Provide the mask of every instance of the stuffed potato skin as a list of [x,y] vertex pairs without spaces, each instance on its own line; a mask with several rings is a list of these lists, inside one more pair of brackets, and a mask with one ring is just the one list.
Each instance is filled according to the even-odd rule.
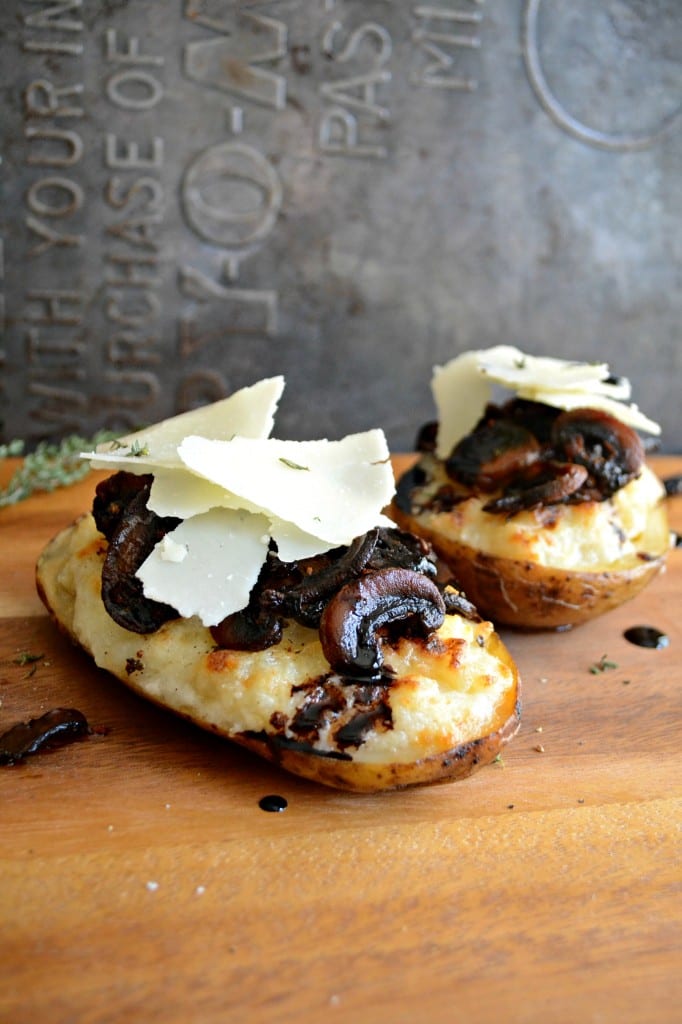
[[[318,631],[290,622],[280,644],[262,651],[250,652],[217,648],[208,629],[195,618],[170,620],[150,635],[126,631],[108,615],[101,599],[101,571],[108,544],[87,514],[53,538],[39,558],[36,571],[38,593],[56,624],[102,668],[148,700],[248,749],[292,773],[333,788],[359,792],[371,792],[462,779],[495,758],[520,727],[520,683],[517,667],[491,624],[447,614],[445,624],[428,638],[405,637],[386,646],[384,653],[388,674],[377,687],[335,676],[323,656]],[[349,723],[356,739],[339,743],[338,721]],[[331,714],[324,709],[338,702]]]
[[[459,515],[456,506],[452,510],[431,506],[423,499],[445,480],[443,468],[432,454],[427,454],[400,478],[396,499],[390,514],[401,528],[412,531],[431,543],[441,561],[482,614],[500,625],[529,629],[562,629],[581,624],[630,600],[640,593],[663,568],[670,545],[670,533],[664,500],[654,501],[647,511],[645,527],[625,553],[608,561],[600,560],[596,551],[592,564],[572,567],[543,564],[528,553],[528,557],[512,557],[467,543],[457,535]],[[561,529],[561,512],[547,527],[548,532]],[[504,517],[488,517],[495,520],[504,528]]]

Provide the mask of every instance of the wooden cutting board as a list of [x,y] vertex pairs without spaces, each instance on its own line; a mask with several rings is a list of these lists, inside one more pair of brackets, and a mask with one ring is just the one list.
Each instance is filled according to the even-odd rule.
[[[569,633],[503,635],[519,664],[524,684],[524,725],[500,761],[461,783],[369,796],[337,793],[295,778],[137,698],[91,665],[50,624],[34,591],[32,566],[48,539],[91,503],[95,474],[80,484],[0,511],[0,731],[59,705],[80,708],[96,731],[87,740],[0,769],[0,1021],[210,1023],[215,1022],[426,1021],[583,1022],[680,1021],[682,994],[681,824],[682,766],[679,755],[682,696],[682,552],[672,550],[667,571],[633,602]],[[656,626],[669,636],[669,647],[653,651],[628,644],[623,630],[640,623]],[[682,472],[682,457],[651,460],[663,478]],[[263,812],[258,801],[273,793],[287,799],[284,813]],[[682,497],[669,500],[672,529],[682,532]],[[604,655],[615,667],[592,672]]]

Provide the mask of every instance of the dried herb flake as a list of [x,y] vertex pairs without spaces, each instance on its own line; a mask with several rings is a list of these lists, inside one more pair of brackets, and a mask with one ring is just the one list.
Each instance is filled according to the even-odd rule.
[[298,464],[290,460],[285,457],[280,457],[279,460],[281,463],[292,469],[303,471],[310,471],[309,467]]
[[599,660],[599,661],[590,666],[589,670],[591,674],[599,674],[611,669],[615,669],[618,667],[617,663],[607,659],[609,658],[605,653]]

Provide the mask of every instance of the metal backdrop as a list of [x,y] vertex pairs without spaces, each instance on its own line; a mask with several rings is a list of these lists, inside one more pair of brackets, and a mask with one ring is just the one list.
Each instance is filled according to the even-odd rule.
[[53,437],[74,431],[137,426],[214,399],[268,374],[285,373],[288,384],[277,421],[277,435],[313,439],[382,425],[394,450],[410,449],[418,426],[433,415],[429,383],[432,367],[465,349],[510,342],[533,352],[609,361],[613,371],[631,377],[639,406],[663,423],[663,450],[682,450],[680,347],[682,20],[681,0],[438,0],[431,4],[353,0],[282,0],[268,3],[198,0],[4,0],[0,9],[3,154],[0,247],[0,412],[3,439]]

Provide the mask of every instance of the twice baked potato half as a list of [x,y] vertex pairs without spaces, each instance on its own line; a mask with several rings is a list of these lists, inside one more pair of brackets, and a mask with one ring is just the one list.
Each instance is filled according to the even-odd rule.
[[[416,465],[399,480],[391,515],[400,526],[425,538],[481,613],[497,623],[518,627],[555,629],[577,625],[636,596],[662,568],[671,543],[663,485],[646,465],[644,445],[637,430],[656,432],[660,429],[634,406],[623,403],[631,391],[627,380],[610,377],[608,366],[529,356],[507,345],[484,351],[465,353],[434,372],[432,385],[439,418],[420,432],[417,448],[422,453]],[[516,397],[492,402],[492,384],[516,391]]]
[[443,464],[429,453],[401,477],[390,515],[399,525],[427,539],[450,573],[483,615],[502,625],[532,629],[559,629],[578,625],[635,597],[663,569],[671,541],[663,487],[646,467],[640,479],[621,493],[617,501],[562,505],[549,512],[539,509],[523,511],[508,519],[483,510],[486,498],[461,493],[451,508],[452,489]]
[[[445,602],[429,625],[429,610],[420,608],[403,618],[387,610],[393,603],[390,593],[383,612],[373,617],[367,606],[377,596],[371,586],[386,570],[387,533],[378,531],[381,554],[368,559],[360,578],[368,586],[358,589],[358,576],[326,604],[341,607],[339,622],[330,611],[320,627],[285,618],[277,641],[260,649],[237,649],[239,630],[253,625],[242,621],[209,629],[196,617],[169,616],[151,631],[143,634],[121,626],[109,613],[102,598],[102,574],[110,545],[88,513],[51,540],[37,562],[37,588],[43,602],[60,628],[92,657],[97,665],[149,700],[249,749],[295,774],[337,789],[366,792],[463,778],[493,760],[520,727],[520,682],[517,667],[490,622],[482,621],[460,594],[435,586],[430,575],[402,567],[397,571],[424,577],[419,596]],[[319,575],[308,561],[303,569],[309,593]],[[348,655],[349,640],[360,637],[360,650]],[[327,581],[331,563],[327,558],[318,568]],[[356,657],[356,665],[344,671],[343,658]],[[405,537],[397,538],[402,552]]]

